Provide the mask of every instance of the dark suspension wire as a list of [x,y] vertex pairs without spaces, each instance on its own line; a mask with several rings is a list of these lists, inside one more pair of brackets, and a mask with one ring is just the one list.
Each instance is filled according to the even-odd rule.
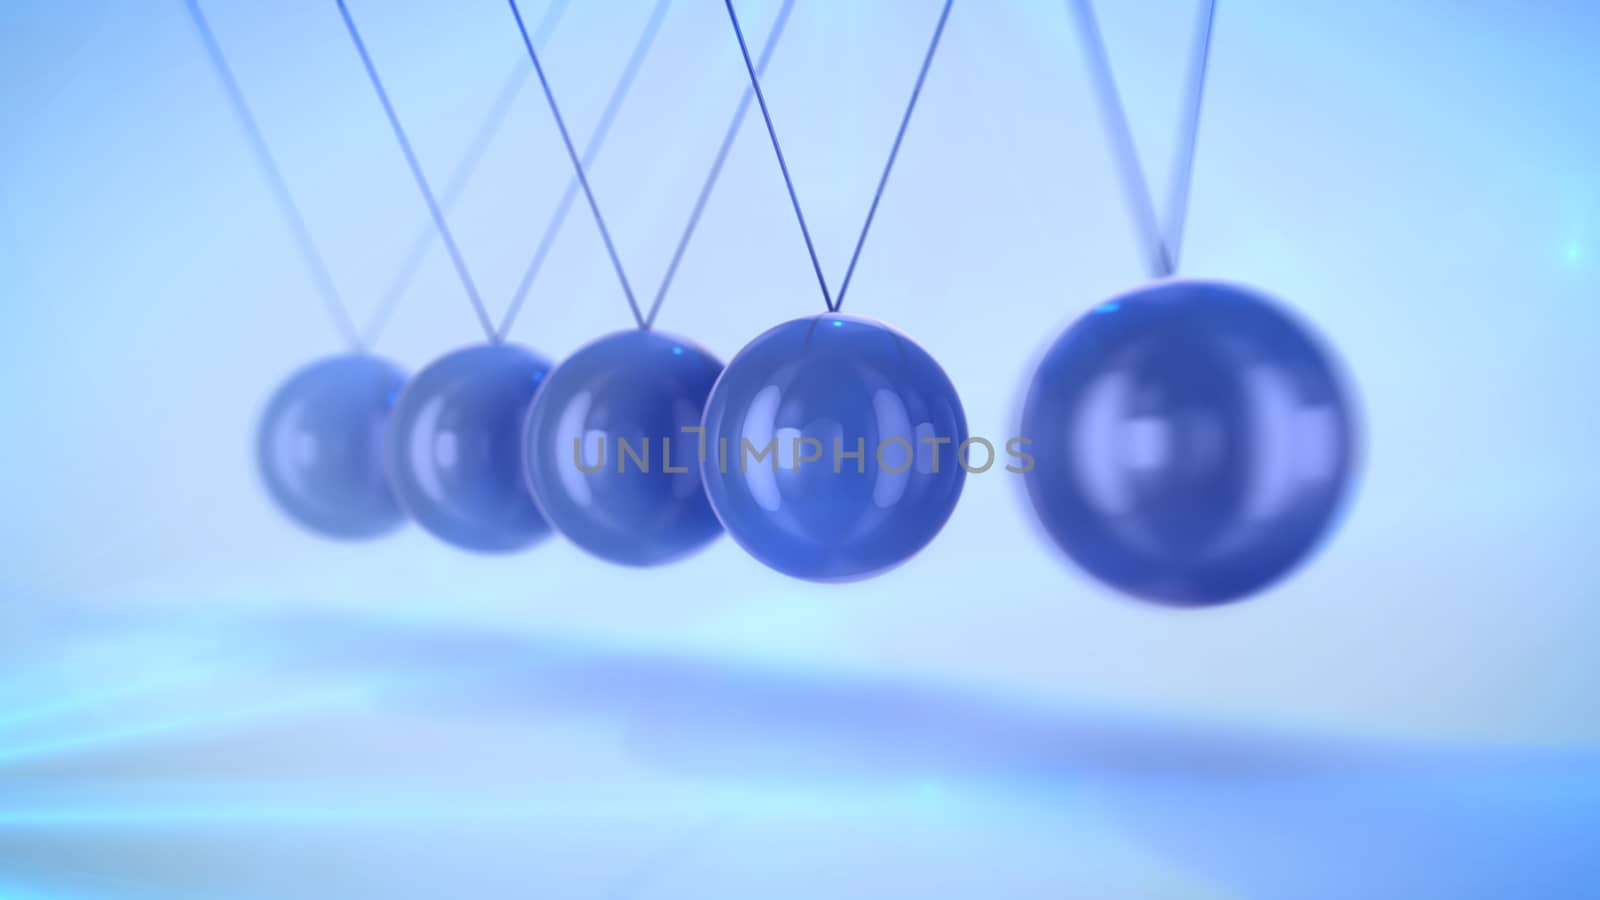
[[917,76],[910,99],[900,123],[888,158],[877,186],[861,231],[834,301],[834,310],[841,308],[894,165],[945,28],[954,0],[946,0]]
[[439,203],[425,175],[372,61],[364,42],[344,0],[336,0],[336,4],[350,36],[419,190],[423,197],[474,311],[487,338],[492,342],[498,342],[499,338],[459,248],[449,228]]
[[1162,236],[1149,186],[1143,174],[1129,124],[1120,97],[1103,40],[1089,0],[1069,0],[1069,6],[1075,15],[1091,82],[1106,135],[1112,146],[1112,152],[1138,241],[1147,253],[1146,268],[1154,277],[1169,275],[1173,268],[1166,243]]
[[[586,190],[584,168],[593,165],[654,42],[670,5],[670,0],[658,0],[607,102],[585,148],[581,163],[566,188],[537,246],[535,253],[519,283],[500,325],[499,333],[502,339],[508,334],[527,297],[532,285],[546,260],[580,190]],[[638,314],[626,277],[621,280],[637,322]],[[512,10],[521,28],[520,11],[513,2]],[[648,327],[648,320],[644,320],[640,327]],[[603,222],[600,227],[605,235]]]
[[1093,88],[1138,238],[1147,253],[1147,267],[1154,277],[1168,277],[1176,271],[1191,182],[1205,79],[1207,72],[1216,0],[1201,0],[1201,16],[1192,50],[1185,94],[1185,103],[1173,170],[1174,176],[1168,201],[1169,225],[1164,237],[1148,181],[1141,164],[1091,0],[1068,0],[1069,9],[1075,14]]
[[297,204],[232,71],[216,37],[196,0],[186,0],[186,6],[214,69],[252,148],[258,164],[291,231],[322,300],[336,327],[348,344],[358,352],[364,352],[365,345],[351,315],[345,305]]
[[[668,265],[646,318],[647,328],[652,326],[704,212],[754,97],[753,89],[747,85],[738,104]],[[778,44],[794,6],[794,0],[784,0],[779,10],[756,64],[757,73],[764,73]]]
[[774,151],[828,309],[835,312],[840,308],[900,149],[904,136],[921,94],[928,72],[941,40],[954,0],[945,0],[935,29],[922,63],[909,100],[857,241],[838,296],[831,298],[797,195],[759,80],[759,76],[753,63],[732,0],[724,0],[755,93],[758,100]]
[[750,55],[732,0],[724,0],[751,83],[751,87],[755,95],[797,219],[825,304],[829,310],[833,311],[833,301],[822,270],[809,229],[806,223],[770,113],[760,82]]
[[[447,213],[461,197],[532,71],[519,56],[515,67],[505,80],[489,112],[446,185],[441,196],[441,204]],[[369,323],[365,336],[369,347],[374,343],[415,278],[427,253],[439,235],[430,219],[423,227],[410,245],[381,299]],[[546,42],[569,5],[568,0],[553,0],[535,30],[535,41],[542,46]]]
[[1174,159],[1167,210],[1167,242],[1174,271],[1179,265],[1189,203],[1203,100],[1206,82],[1217,0],[1202,0],[1190,56],[1190,66],[1187,78],[1188,91],[1180,131],[1180,137]]
[[508,0],[513,15],[568,155],[584,193],[611,262],[637,324],[642,329],[648,328],[616,250],[611,235],[596,201],[577,150],[562,116],[547,77],[531,40],[516,0]]

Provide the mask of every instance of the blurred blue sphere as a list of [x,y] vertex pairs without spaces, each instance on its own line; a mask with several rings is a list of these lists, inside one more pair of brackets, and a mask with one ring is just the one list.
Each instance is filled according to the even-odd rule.
[[622,565],[647,566],[668,563],[693,552],[720,534],[722,529],[705,496],[700,477],[698,429],[705,401],[722,369],[721,362],[692,343],[653,332],[636,329],[603,337],[577,351],[548,377],[534,400],[525,428],[524,451],[528,482],[535,500],[553,528],[591,554]]
[[383,432],[396,397],[405,383],[405,373],[393,364],[372,356],[351,354],[319,360],[296,372],[272,397],[260,423],[256,444],[257,464],[265,486],[276,504],[297,523],[324,536],[346,539],[365,539],[387,534],[405,519],[385,476],[382,459]]
[[401,394],[392,415],[385,442],[385,456],[392,484],[400,503],[420,525],[439,538],[462,549],[493,553],[520,550],[548,534],[549,529],[527,490],[522,471],[522,426],[533,398],[550,368],[549,362],[527,349],[505,343],[470,347],[450,353],[419,372]]
[[1054,343],[1036,372],[1025,403],[1020,434],[1030,438],[1036,466],[1024,476],[1032,506],[1053,541],[1091,575],[1124,592],[1150,601],[1183,606],[1213,605],[1243,598],[1279,580],[1307,558],[1335,521],[1353,474],[1357,438],[1355,412],[1330,355],[1310,330],[1267,296],[1217,281],[1160,280],[1102,304],[1083,317]]
[[881,573],[911,558],[937,535],[954,509],[966,478],[956,452],[969,435],[957,390],[932,357],[911,339],[880,323],[835,313],[787,322],[757,337],[729,363],[707,401],[704,423],[707,453],[701,469],[711,505],[731,536],[753,556],[771,568],[797,578],[828,582],[854,580]]

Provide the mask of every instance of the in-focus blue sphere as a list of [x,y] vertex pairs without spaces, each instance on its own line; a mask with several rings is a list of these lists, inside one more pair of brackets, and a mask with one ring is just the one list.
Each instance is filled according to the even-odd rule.
[[385,458],[397,498],[413,519],[438,538],[464,549],[493,553],[521,550],[548,534],[549,528],[530,496],[523,475],[521,446],[523,425],[533,397],[551,368],[547,360],[525,348],[503,343],[470,347],[450,353],[419,372],[401,394],[392,415],[385,442]]
[[[701,471],[711,505],[731,536],[754,557],[775,570],[806,580],[833,582],[871,577],[907,560],[935,538],[955,508],[966,477],[956,453],[969,434],[957,390],[933,358],[910,338],[880,323],[835,313],[787,322],[757,337],[728,364],[707,401],[704,424],[708,452]],[[975,449],[977,467],[984,464],[983,450]]]
[[1226,283],[1175,279],[1156,282],[1102,304],[1083,317],[1054,343],[1037,370],[1025,401],[1021,433],[1030,439],[1036,466],[1025,475],[1030,502],[1051,539],[1087,572],[1123,592],[1151,601],[1184,606],[1212,605],[1241,599],[1276,582],[1309,556],[1335,520],[1352,478],[1356,453],[1356,415],[1331,355],[1308,329],[1267,296]]
[[524,449],[528,481],[534,498],[551,526],[581,548],[608,561],[633,566],[659,565],[681,558],[715,538],[722,530],[701,485],[699,425],[707,396],[722,369],[722,363],[701,348],[677,338],[637,329],[607,336],[579,350],[550,374],[534,401],[526,423]]
[[405,382],[406,374],[392,363],[372,356],[351,354],[320,360],[298,371],[271,397],[258,429],[256,445],[257,464],[264,483],[275,503],[296,522],[324,536],[346,539],[366,539],[389,533],[405,520],[382,469],[383,432],[395,399]]

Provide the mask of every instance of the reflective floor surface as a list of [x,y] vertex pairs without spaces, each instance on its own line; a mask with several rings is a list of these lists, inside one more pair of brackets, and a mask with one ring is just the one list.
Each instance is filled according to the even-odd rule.
[[956,690],[439,626],[290,613],[270,618],[221,617],[182,628],[138,616],[89,628],[63,626],[62,654],[46,654],[37,633],[15,643],[0,694],[0,898],[508,897],[637,898],[1270,898],[1582,896],[1600,885],[1591,837],[1600,822],[1600,759],[1564,751],[1388,743],[1147,718],[1101,710],[1048,708]]

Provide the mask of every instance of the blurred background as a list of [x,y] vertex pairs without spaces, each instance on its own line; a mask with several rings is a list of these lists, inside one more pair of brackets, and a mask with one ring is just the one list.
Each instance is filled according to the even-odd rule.
[[[180,0],[73,5],[17,0],[0,6],[0,790],[0,897],[1338,897],[1587,896],[1600,889],[1600,864],[1582,849],[1600,819],[1599,594],[1595,578],[1600,307],[1600,10],[1584,0],[1306,4],[1221,0],[1185,246],[1186,274],[1251,282],[1287,300],[1340,352],[1361,400],[1367,458],[1342,526],[1306,568],[1249,603],[1177,612],[1121,599],[1077,573],[1037,535],[1015,476],[971,476],[951,523],[923,554],[883,578],[816,587],[768,572],[725,537],[685,563],[646,572],[603,566],[557,538],[507,558],[464,555],[411,528],[367,545],[322,542],[275,511],[256,477],[251,440],[268,395],[303,363],[342,350]],[[973,434],[1010,436],[1035,354],[1075,316],[1143,275],[1067,10],[1057,1],[957,2],[851,291],[850,311],[897,325],[935,355],[960,390]],[[341,291],[361,320],[373,311],[427,215],[331,0],[203,4]],[[763,82],[826,271],[841,277],[937,14],[937,0],[798,1]],[[630,275],[647,295],[660,277],[747,78],[721,2],[675,0],[590,175]],[[726,359],[771,324],[823,309],[765,132],[748,118],[658,322]],[[504,3],[349,0],[426,171],[443,184],[526,56]],[[572,172],[547,107],[527,81],[448,217],[493,315],[504,309]],[[1142,157],[1164,191],[1195,10],[1187,0],[1119,0],[1098,9]],[[632,322],[591,218],[580,203],[563,229],[511,336],[554,359]],[[653,0],[529,0],[525,15],[551,24],[542,58],[576,138],[586,139],[654,6]],[[446,256],[433,246],[376,349],[411,370],[482,338]],[[780,3],[741,0],[741,18],[759,45]]]

